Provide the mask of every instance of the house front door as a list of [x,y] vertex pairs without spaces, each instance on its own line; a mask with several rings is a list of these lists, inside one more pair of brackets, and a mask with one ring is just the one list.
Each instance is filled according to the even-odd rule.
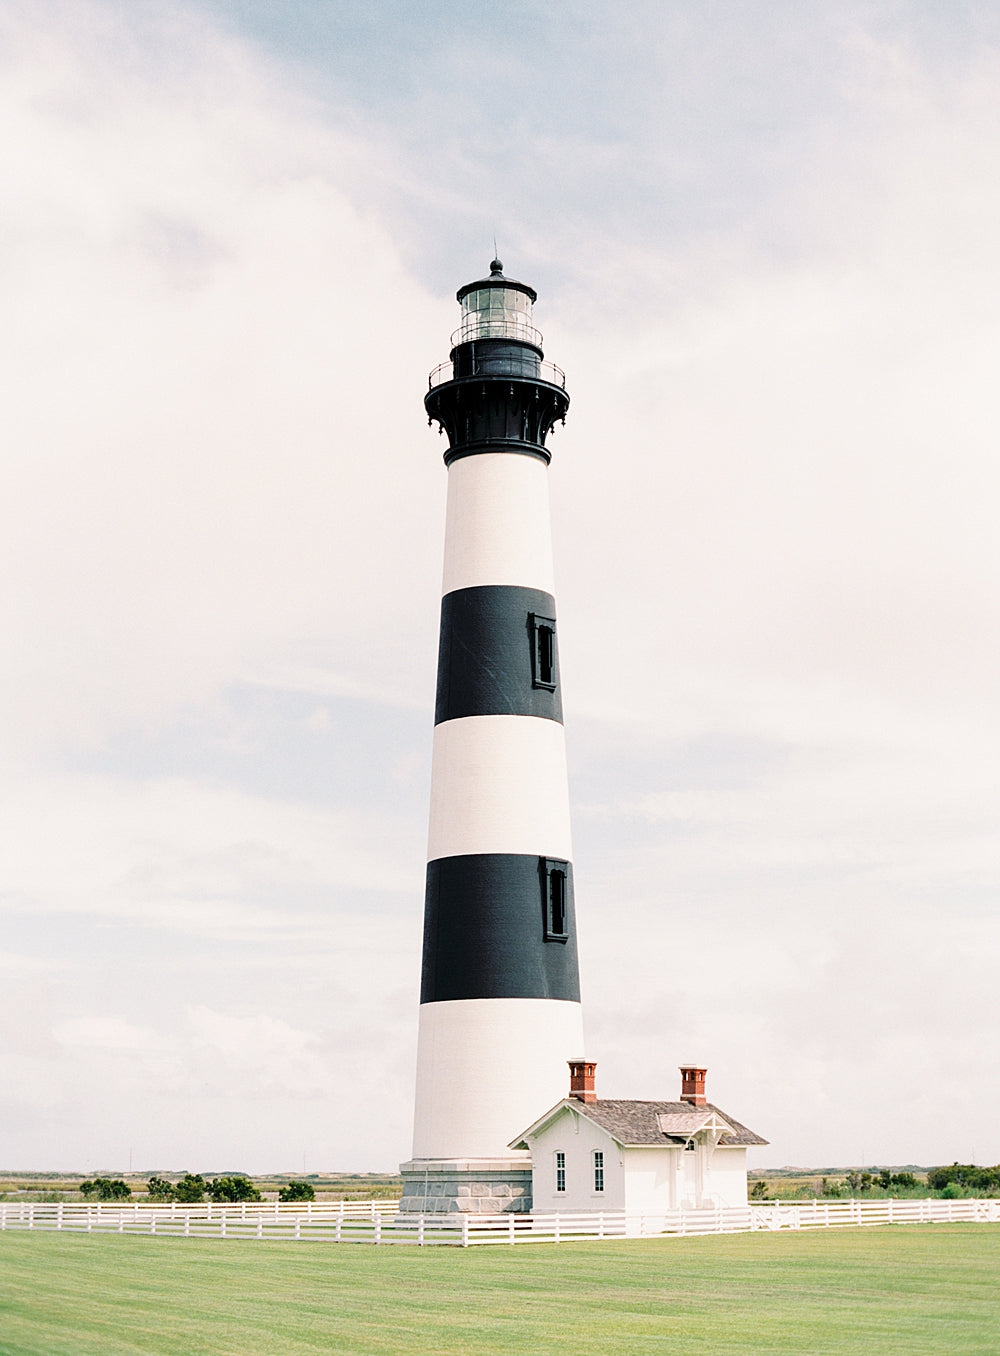
[[680,1206],[684,1209],[698,1209],[701,1203],[698,1176],[698,1162],[699,1154],[697,1149],[681,1151],[681,1160]]

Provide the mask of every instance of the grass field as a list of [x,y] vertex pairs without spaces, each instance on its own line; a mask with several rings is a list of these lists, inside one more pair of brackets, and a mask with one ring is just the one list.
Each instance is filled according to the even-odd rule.
[[1000,1352],[1000,1227],[958,1224],[646,1241],[480,1248],[465,1250],[10,1233],[0,1235],[0,1353],[4,1356],[124,1356],[131,1354],[297,1356],[301,1353],[426,1353],[430,1356],[539,1356],[569,1352],[590,1356],[658,1356],[672,1349],[718,1356],[771,1353],[911,1356]]

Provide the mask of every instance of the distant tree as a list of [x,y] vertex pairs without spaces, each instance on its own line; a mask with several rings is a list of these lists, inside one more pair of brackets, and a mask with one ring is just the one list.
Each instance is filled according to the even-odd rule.
[[147,1184],[147,1193],[149,1201],[163,1202],[175,1199],[174,1185],[168,1180],[154,1175],[149,1178]]
[[209,1182],[207,1186],[208,1193],[214,1202],[261,1201],[261,1194],[246,1175],[231,1175],[217,1178]]
[[279,1190],[278,1197],[280,1202],[311,1201],[315,1200],[315,1190],[310,1182],[299,1180],[290,1180],[287,1185]]
[[963,1194],[996,1195],[1000,1190],[1000,1165],[992,1167],[984,1167],[956,1162],[949,1166],[933,1168],[928,1173],[928,1184],[933,1190],[942,1191],[951,1185],[962,1189]]
[[182,1203],[189,1204],[199,1203],[204,1200],[207,1184],[203,1176],[186,1173],[173,1187],[173,1198]]
[[767,1183],[765,1179],[757,1179],[754,1183],[750,1193],[750,1199],[755,1200],[759,1200],[766,1199],[768,1195]]
[[853,1170],[846,1174],[846,1184],[853,1197],[871,1191],[876,1184],[876,1178],[870,1173],[865,1171]]
[[96,1199],[102,1201],[122,1200],[131,1198],[131,1188],[121,1179],[112,1179],[100,1177],[91,1180],[87,1180],[81,1183],[80,1190],[85,1199]]
[[844,1188],[844,1182],[840,1180],[823,1177],[821,1183],[821,1194],[823,1197],[836,1198],[842,1196]]

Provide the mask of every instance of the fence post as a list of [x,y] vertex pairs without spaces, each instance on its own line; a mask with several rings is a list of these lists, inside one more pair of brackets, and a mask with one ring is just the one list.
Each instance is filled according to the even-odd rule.
[[186,1212],[184,1219],[184,1237],[190,1237],[190,1212]]
[[256,1237],[260,1240],[263,1236],[263,1216],[259,1215],[257,1220]]
[[508,1236],[510,1245],[514,1245],[515,1241],[515,1218],[512,1212],[508,1217]]
[[342,1241],[342,1231],[343,1215],[339,1214],[336,1219],[335,1226],[335,1241],[339,1243]]
[[57,1230],[61,1230],[63,1225],[63,1205],[61,1202],[57,1208],[57,1221],[56,1226]]
[[222,1209],[219,1216],[220,1224],[220,1238],[224,1238],[226,1235],[226,1214],[224,1209]]
[[554,1237],[553,1242],[558,1243],[561,1241],[560,1230],[560,1216],[558,1211],[554,1215]]
[[373,1211],[373,1239],[375,1244],[381,1243],[381,1216]]
[[469,1217],[467,1213],[463,1212],[462,1216],[461,1239],[461,1247],[469,1247]]

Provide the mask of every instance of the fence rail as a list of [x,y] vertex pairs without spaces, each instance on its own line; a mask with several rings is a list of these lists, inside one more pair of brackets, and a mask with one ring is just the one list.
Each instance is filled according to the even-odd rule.
[[191,1205],[159,1204],[0,1202],[0,1229],[268,1240],[304,1240],[390,1244],[471,1246],[480,1244],[557,1243],[568,1240],[679,1236],[820,1228],[873,1226],[902,1223],[963,1222],[1000,1223],[1000,1200],[967,1199],[881,1200],[840,1200],[834,1199],[635,1214],[627,1212],[596,1212],[487,1216],[463,1214],[411,1216],[397,1215],[397,1201],[210,1204]]

